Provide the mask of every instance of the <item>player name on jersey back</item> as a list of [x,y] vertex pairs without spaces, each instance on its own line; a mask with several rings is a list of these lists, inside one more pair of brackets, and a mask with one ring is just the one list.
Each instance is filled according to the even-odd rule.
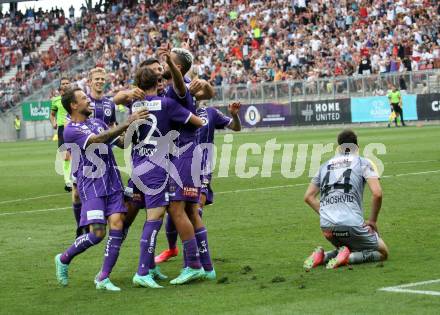
[[137,101],[133,103],[132,108],[132,112],[136,112],[142,110],[142,109],[146,109],[149,111],[160,111],[162,108],[162,104],[161,100],[154,100],[150,101],[146,100],[141,100],[143,101]]

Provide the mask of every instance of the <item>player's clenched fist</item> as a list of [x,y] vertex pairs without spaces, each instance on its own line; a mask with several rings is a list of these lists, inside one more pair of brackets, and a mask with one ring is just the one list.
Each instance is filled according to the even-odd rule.
[[241,105],[241,103],[239,102],[235,102],[230,104],[229,103],[228,110],[231,115],[238,115]]

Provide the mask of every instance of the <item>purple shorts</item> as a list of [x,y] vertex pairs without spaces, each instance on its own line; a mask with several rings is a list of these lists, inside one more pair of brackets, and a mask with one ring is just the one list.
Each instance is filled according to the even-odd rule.
[[145,203],[144,196],[143,192],[139,191],[135,185],[133,183],[131,179],[129,179],[124,191],[124,200],[133,204],[137,209],[141,209],[145,208]]
[[118,192],[111,195],[100,197],[82,201],[81,215],[80,224],[81,227],[96,223],[103,224],[107,224],[107,218],[111,215],[117,213],[126,213],[127,210],[124,204],[124,196],[122,192]]
[[214,194],[211,187],[210,183],[206,184],[202,184],[201,191],[200,189],[200,194],[204,194],[206,197],[205,205],[209,205],[213,203],[214,195]]
[[[141,186],[137,187],[137,190],[143,194],[144,199],[144,203],[147,209],[162,207],[167,207],[169,204],[169,194],[168,189],[167,174],[166,170],[160,167],[156,166],[144,174],[140,174],[139,178],[142,184]],[[137,184],[135,182],[135,187]]]
[[170,176],[169,181],[169,195],[170,201],[182,201],[194,203],[198,203],[200,196],[200,187],[196,187],[191,174],[191,168],[192,158],[176,158],[172,160],[177,170],[180,177],[182,184],[181,188],[176,181]]

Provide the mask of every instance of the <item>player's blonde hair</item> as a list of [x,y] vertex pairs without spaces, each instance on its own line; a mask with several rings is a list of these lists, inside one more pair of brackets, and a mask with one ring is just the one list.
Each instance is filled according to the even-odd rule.
[[97,74],[97,73],[106,75],[107,74],[105,69],[101,67],[96,67],[92,69],[91,69],[89,73],[89,80],[92,80],[93,76],[93,75]]

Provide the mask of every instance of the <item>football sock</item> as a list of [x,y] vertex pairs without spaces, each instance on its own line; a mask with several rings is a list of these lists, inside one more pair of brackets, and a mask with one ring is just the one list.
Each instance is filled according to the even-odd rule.
[[352,264],[357,264],[369,262],[376,262],[381,260],[381,256],[382,256],[379,251],[369,250],[363,250],[365,251],[356,252],[352,252],[349,257],[349,263]]
[[325,252],[324,255],[324,263],[326,263],[331,259],[336,257],[338,253],[338,250],[336,249],[334,250]]
[[98,280],[101,281],[107,278],[110,274],[117,260],[122,242],[123,236],[123,230],[110,230],[107,243],[104,254],[104,260],[102,269],[100,274]]
[[188,262],[186,252],[185,247],[181,246],[183,247],[183,268],[189,267],[188,266]]
[[73,203],[72,206],[74,215],[77,225],[77,227],[79,227],[80,221],[81,212],[81,208],[82,204],[80,203]]
[[210,256],[208,244],[207,231],[205,227],[198,229],[195,232],[196,239],[199,253],[200,257],[200,261],[204,269],[204,270],[209,271],[213,270],[212,262]]
[[96,236],[93,232],[79,236],[71,246],[61,255],[60,259],[63,264],[69,264],[74,257],[83,252],[90,247],[95,245],[101,242],[103,238],[101,237]]
[[68,186],[71,185],[71,178],[70,180],[71,174],[71,161],[69,160],[65,161],[64,160],[63,167],[63,172],[65,184]]
[[187,261],[187,266],[194,269],[200,269],[202,266],[200,262],[200,259],[198,251],[196,238],[195,237],[189,240],[183,241],[184,253],[186,257]]
[[148,274],[150,268],[155,268],[154,255],[158,233],[162,225],[162,220],[155,220],[153,221],[146,221],[144,225],[142,234],[140,242],[140,255],[138,268],[137,275],[144,276]]
[[169,249],[175,249],[176,247],[178,233],[170,215],[167,215],[167,217],[165,227],[167,239],[169,245]]

